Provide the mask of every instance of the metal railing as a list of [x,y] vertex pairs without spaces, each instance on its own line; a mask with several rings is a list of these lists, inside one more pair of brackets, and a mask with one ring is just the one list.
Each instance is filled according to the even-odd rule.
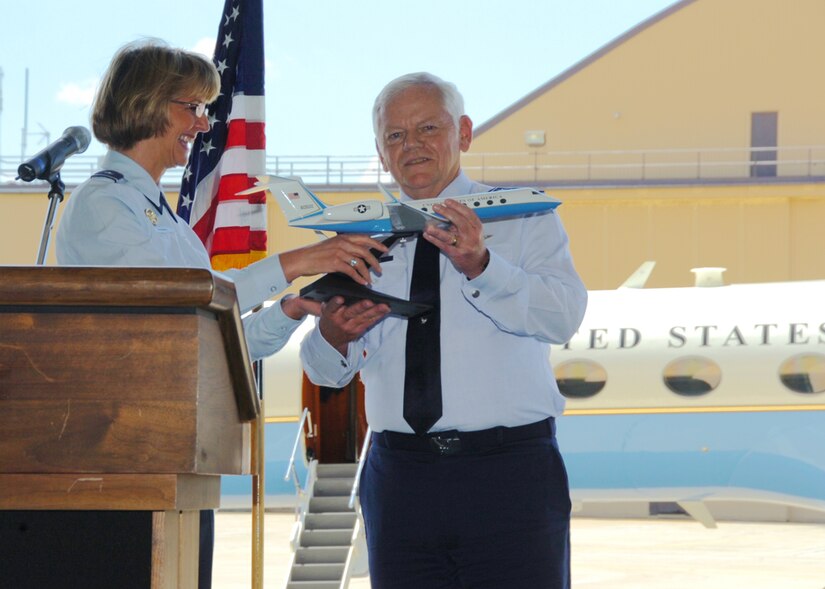
[[[663,181],[711,181],[732,179],[793,178],[825,178],[825,145],[758,148],[721,147],[717,148],[680,148],[635,150],[541,151],[482,153],[469,153],[462,156],[462,166],[473,179],[493,184],[508,183],[531,183],[539,185],[603,183],[607,182],[652,183]],[[365,186],[372,190],[376,183],[392,184],[392,179],[382,168],[377,156],[266,156],[267,175],[301,176],[308,185],[339,187]],[[66,186],[75,186],[100,168],[100,156],[81,154],[68,159],[61,172],[61,177]],[[14,190],[28,185],[15,179],[20,159],[3,155],[0,159],[0,190]],[[179,186],[182,170],[178,168],[167,172],[161,180],[164,185],[173,188]]]
[[360,455],[359,455],[357,467],[348,503],[348,508],[353,509],[354,508],[356,499],[358,495],[361,475],[363,470],[371,439],[371,427],[368,426],[361,449]]
[[642,150],[538,151],[511,153],[472,153],[463,155],[462,168],[473,178],[485,183],[520,182],[541,185],[565,184],[624,183],[650,183],[674,181],[691,182],[752,179],[757,180],[774,177],[787,178],[825,178],[825,145],[758,148],[682,148]]
[[306,437],[314,437],[314,431],[311,419],[311,415],[308,408],[304,408],[298,426],[295,440],[284,477],[284,481],[293,481],[296,490],[296,494],[299,495],[305,491],[300,482],[295,464],[298,452],[301,447],[305,433],[303,428],[307,427]]

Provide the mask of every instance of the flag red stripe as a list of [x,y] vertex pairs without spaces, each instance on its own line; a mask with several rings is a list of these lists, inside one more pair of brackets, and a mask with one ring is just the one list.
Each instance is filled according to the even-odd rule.
[[265,150],[265,135],[263,122],[249,122],[243,119],[233,119],[229,124],[225,147],[227,149],[241,146],[253,150]]
[[218,201],[237,200],[241,200],[251,202],[257,202],[249,199],[251,197],[258,198],[258,192],[251,195],[243,195],[239,196],[237,193],[253,186],[256,181],[245,174],[227,174],[220,177],[218,187],[216,198]]
[[251,250],[266,251],[266,232],[238,226],[240,227],[225,227],[215,229],[212,244],[212,255],[224,254],[245,253]]

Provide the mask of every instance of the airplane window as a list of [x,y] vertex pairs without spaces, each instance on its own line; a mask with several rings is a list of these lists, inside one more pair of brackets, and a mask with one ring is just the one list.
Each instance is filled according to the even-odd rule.
[[800,393],[821,393],[825,391],[825,355],[809,353],[794,356],[784,361],[779,368],[779,377],[783,385],[792,391]]
[[716,388],[721,381],[721,371],[718,365],[710,359],[698,356],[688,356],[671,361],[663,370],[663,381],[671,391],[683,396],[699,396],[708,393]]
[[591,397],[602,391],[606,383],[606,372],[603,367],[596,363],[588,360],[570,360],[562,363],[555,367],[554,372],[560,391],[566,398],[579,399]]

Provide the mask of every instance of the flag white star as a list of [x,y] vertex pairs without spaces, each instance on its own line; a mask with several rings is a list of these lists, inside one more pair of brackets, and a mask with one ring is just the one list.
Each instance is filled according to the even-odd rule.
[[233,11],[230,17],[232,20],[236,20],[238,18],[239,14],[239,9],[237,6],[233,6]]
[[217,122],[220,122],[216,115],[212,114],[213,113],[208,113],[207,116],[210,127],[210,128],[214,126]]
[[180,196],[181,200],[181,206],[184,208],[189,208],[193,201],[192,200],[188,195],[184,194]]
[[187,165],[184,170],[183,177],[184,175],[184,181],[188,182],[192,174],[190,167]]
[[204,141],[202,146],[201,148],[201,152],[205,152],[208,157],[210,151],[217,148],[212,145],[211,139],[207,141]]
[[225,36],[223,43],[222,43],[224,47],[228,48],[229,46],[234,40],[231,35],[231,33],[230,33]]
[[226,59],[219,61],[216,67],[216,68],[221,76],[222,75],[224,71],[228,67],[226,63]]

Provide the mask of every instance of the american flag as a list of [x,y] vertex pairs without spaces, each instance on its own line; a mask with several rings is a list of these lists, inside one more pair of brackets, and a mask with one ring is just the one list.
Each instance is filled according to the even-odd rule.
[[242,268],[266,256],[266,191],[238,197],[238,192],[254,186],[256,177],[265,174],[263,0],[226,0],[218,33],[213,60],[221,76],[221,94],[206,110],[212,127],[210,131],[199,135],[193,145],[181,184],[178,214],[187,221],[206,246],[214,269]]

